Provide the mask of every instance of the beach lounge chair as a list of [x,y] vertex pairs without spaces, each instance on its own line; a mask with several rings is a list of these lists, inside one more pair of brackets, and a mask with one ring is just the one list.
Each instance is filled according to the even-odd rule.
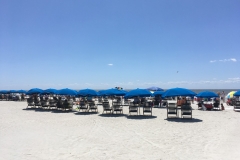
[[103,110],[103,114],[105,110],[107,112],[108,110],[111,114],[113,110],[109,103],[110,102],[104,102],[106,101],[102,102]]
[[213,105],[213,110],[221,110],[220,105],[220,103],[214,102]]
[[61,99],[60,98],[57,102],[57,107],[58,111],[60,108],[62,111],[63,107],[63,103]]
[[79,111],[84,110],[85,110],[86,113],[88,110],[88,106],[86,102],[84,101],[80,101],[79,106]]
[[151,113],[151,117],[152,115],[152,102],[145,102],[143,105],[143,115],[146,113],[144,112]]
[[63,103],[63,108],[65,111],[68,110],[72,110],[73,108],[73,101],[69,101],[65,100]]
[[88,103],[89,107],[89,111],[92,110],[90,111],[95,110],[93,111],[98,112],[98,107],[93,101]]
[[233,110],[240,109],[240,101],[235,101],[234,107]]
[[46,100],[42,100],[41,103],[42,108],[46,108],[49,109],[49,102]]
[[49,108],[51,109],[55,108],[56,110],[57,106],[57,101],[53,100],[55,99],[50,99],[49,102]]
[[102,97],[98,97],[98,103],[102,103],[103,99],[102,101]]
[[131,112],[136,112],[138,116],[139,110],[139,105],[137,104],[132,103],[134,102],[130,102],[129,109],[129,115],[131,115]]
[[28,103],[27,107],[27,109],[29,105],[31,107],[35,107],[35,106],[34,102],[32,98],[28,98],[27,101],[27,105]]
[[181,117],[184,118],[184,116],[190,116],[191,119],[192,117],[192,107],[191,106],[186,104],[187,105],[182,105],[181,110]]
[[178,117],[178,114],[177,103],[168,103],[167,106],[167,120],[169,117],[169,115],[175,115],[175,117]]
[[41,108],[42,106],[40,101],[38,100],[36,100],[34,101],[35,107]]
[[124,103],[125,105],[129,105],[129,103],[130,103],[128,99],[124,99]]
[[154,99],[154,107],[159,107],[160,102],[157,98],[155,101]]
[[123,114],[123,108],[120,102],[113,102],[113,107],[112,105],[113,112],[111,113],[117,112],[115,113],[119,112]]

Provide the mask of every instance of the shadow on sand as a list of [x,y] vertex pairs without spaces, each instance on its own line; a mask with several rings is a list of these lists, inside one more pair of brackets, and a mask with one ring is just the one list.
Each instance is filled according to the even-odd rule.
[[178,118],[172,117],[174,118],[163,119],[170,122],[174,122],[187,123],[193,123],[202,122],[202,120],[201,119],[191,118],[193,119],[189,118]]
[[98,114],[98,112],[76,112],[73,114],[78,115],[91,115]]
[[53,114],[54,113],[75,113],[77,111],[71,110],[51,110]]
[[114,114],[110,113],[106,113],[104,114],[100,114],[97,116],[106,117],[126,117],[128,115],[124,114]]
[[145,115],[128,115],[127,118],[128,119],[140,120],[147,119],[153,119],[157,118],[157,116]]
[[39,108],[24,108],[21,110],[28,111],[34,111]]

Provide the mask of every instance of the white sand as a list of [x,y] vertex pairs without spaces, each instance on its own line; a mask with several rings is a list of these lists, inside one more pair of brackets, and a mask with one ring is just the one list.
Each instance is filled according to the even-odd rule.
[[221,111],[199,111],[194,104],[193,116],[193,120],[166,120],[166,109],[153,108],[153,117],[128,117],[128,107],[125,107],[123,116],[102,115],[102,108],[100,105],[98,114],[80,114],[76,112],[66,113],[58,113],[50,111],[29,110],[25,110],[27,102],[12,102],[0,101],[1,112],[0,121],[0,159],[7,160],[43,160],[48,159],[57,160],[94,159],[99,160],[104,159],[134,159],[138,160],[143,159],[148,159],[152,160],[159,159],[168,160],[185,159],[234,160],[240,159],[240,112],[234,112],[231,107],[225,106],[227,110]]

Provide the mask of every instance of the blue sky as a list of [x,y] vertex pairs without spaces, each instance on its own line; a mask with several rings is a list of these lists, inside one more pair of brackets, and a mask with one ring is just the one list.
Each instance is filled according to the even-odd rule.
[[104,89],[120,86],[125,89],[144,88],[155,86],[163,88],[183,87],[191,89],[236,89],[240,88],[240,5],[240,0],[203,0],[199,1],[187,0],[100,0],[37,0],[33,1],[25,0],[0,0],[0,89],[28,89],[37,87],[42,89],[53,88],[64,88],[83,89],[87,88]]

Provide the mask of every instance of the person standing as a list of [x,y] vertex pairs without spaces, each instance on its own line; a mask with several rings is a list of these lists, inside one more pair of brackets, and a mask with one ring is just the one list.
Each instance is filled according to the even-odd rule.
[[225,103],[225,94],[223,90],[222,92],[222,96],[221,94],[222,98],[223,103]]

